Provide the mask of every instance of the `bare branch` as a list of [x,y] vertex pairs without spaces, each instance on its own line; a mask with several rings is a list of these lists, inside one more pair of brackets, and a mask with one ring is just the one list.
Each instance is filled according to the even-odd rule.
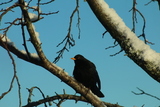
[[21,87],[17,74],[16,77],[15,77],[18,85],[18,89],[19,101],[19,107],[22,107],[22,102],[21,98],[22,100],[21,95]]
[[[77,25],[79,33],[78,32],[78,37],[80,40],[80,31],[81,33],[80,24],[80,14],[79,9],[77,9],[77,17],[78,17],[77,21]],[[75,0],[78,2],[76,2],[77,8],[79,8],[79,0]]]
[[65,42],[65,44],[61,50],[57,52],[58,54],[58,55],[54,60],[53,62],[55,63],[59,61],[60,59],[61,57],[62,59],[63,53],[66,51],[64,50],[68,50],[67,45],[69,48],[74,46],[75,44],[75,39],[74,41],[73,37],[71,33],[72,27],[73,18],[76,12],[77,12],[78,16],[78,21],[77,25],[79,30],[79,34],[78,38],[80,38],[80,26],[79,28],[80,24],[80,22],[79,9],[78,11],[79,5],[79,0],[76,0],[76,6],[72,13],[70,17],[69,27],[68,28],[68,32],[66,36],[62,41],[63,42],[61,42],[56,46],[58,47]]
[[[16,79],[18,86],[19,102],[19,107],[21,107],[21,94],[20,90],[21,88],[20,83],[18,77],[16,73],[17,73],[16,68],[16,64],[14,59],[11,53],[10,52],[10,51],[7,46],[7,45],[4,44],[6,43],[3,43],[5,48],[6,48],[8,54],[11,60],[12,61],[14,74],[11,81],[10,86],[8,90],[9,91],[7,91],[1,94],[3,95],[0,96],[0,100],[1,99],[10,92],[13,86],[13,83],[15,79]],[[5,39],[5,41],[8,42],[8,39],[3,35],[4,36],[0,36],[0,40],[1,42],[4,37]]]
[[[91,91],[88,92],[88,88],[86,88],[81,84],[80,84],[71,77],[61,68],[50,62],[46,57],[41,47],[41,45],[38,41],[36,37],[35,32],[32,25],[31,21],[29,17],[27,9],[24,6],[24,2],[23,0],[19,0],[20,6],[26,23],[26,27],[29,33],[31,40],[31,42],[36,50],[38,54],[38,56],[40,60],[39,63],[40,61],[41,66],[47,70],[51,73],[59,78],[64,82],[70,86],[78,92],[82,94],[89,102],[92,102],[92,105],[95,106],[100,107],[104,107],[103,101],[102,103],[99,98],[94,95],[93,94]],[[86,95],[86,93],[89,93],[89,94]],[[71,37],[70,39],[72,39]]]
[[[113,46],[110,46],[104,49],[108,50],[107,49],[118,47],[116,46],[120,45],[117,43],[116,45],[116,41],[115,41]],[[116,55],[121,53],[123,51],[122,47],[121,50],[115,53],[116,54],[109,55],[112,56],[116,56]]]
[[8,90],[8,91],[5,92],[1,94],[0,99],[1,99],[7,94],[10,92],[13,86],[13,83],[15,79],[16,75],[16,66],[13,58],[9,51],[7,49],[8,54],[10,57],[12,61],[14,72],[14,74],[11,81],[10,86]]
[[137,3],[136,0],[133,0],[133,6],[131,10],[130,11],[132,10],[133,11],[132,14],[132,20],[133,26],[132,30],[134,33],[136,28],[135,23],[139,23],[137,21],[137,14],[136,13],[137,11],[142,18],[144,23],[143,26],[142,30],[142,34],[139,36],[137,37],[141,37],[141,35],[144,39],[144,42],[147,43],[146,41],[148,40],[146,40],[145,31],[146,21],[144,16],[143,15],[136,7]]
[[107,30],[102,34],[102,38],[104,38],[104,36],[108,31]]
[[18,50],[14,45],[12,45],[9,43],[2,41],[2,39],[0,39],[0,46],[7,50],[8,50],[18,57],[19,58],[31,63],[35,64],[40,66],[41,64],[41,62],[38,56],[39,55],[35,56],[35,54],[31,54],[30,52],[30,58],[28,58],[28,55],[23,51]]
[[49,15],[56,14],[60,11],[57,11],[55,12],[44,13],[40,13],[40,15]]
[[14,0],[8,0],[10,1],[0,3],[0,5],[7,4],[13,1]]
[[135,21],[137,24],[136,10],[135,12],[136,7],[136,3],[137,5],[136,0],[133,0],[133,5],[131,10],[130,8],[129,13],[132,9],[132,19],[133,26],[132,31],[135,32]]
[[116,56],[116,55],[121,53],[123,50],[122,48],[121,50],[112,55],[109,56]]
[[144,39],[145,43],[147,43],[146,40],[147,42],[145,35],[145,30],[146,22],[145,18],[142,13],[138,10],[137,9],[135,10],[139,13],[143,20],[144,24],[143,23],[142,34],[138,37],[142,36]]
[[160,0],[152,0],[150,1],[146,4],[144,5],[148,5],[152,2],[157,1],[158,3],[159,9],[160,11]]
[[39,59],[46,59],[46,58],[41,48],[41,42],[40,44],[35,33],[35,31],[32,25],[32,23],[29,16],[27,9],[25,7],[25,2],[23,0],[19,0],[20,5],[21,3],[20,7],[22,11],[26,25],[28,31],[30,36],[31,42],[35,48],[37,52],[39,57],[41,58]]
[[41,5],[49,4],[50,3],[54,1],[55,0],[50,0],[50,1],[43,3],[38,3]]
[[134,93],[136,95],[146,95],[154,98],[158,100],[160,100],[160,98],[159,98],[156,96],[152,95],[148,93],[147,93],[141,89],[137,87],[138,90],[142,92],[141,93],[137,93],[133,91],[131,92]]
[[2,30],[4,34],[5,36],[6,34],[10,28],[14,25],[20,25],[20,23],[16,23],[16,22],[21,20],[21,18],[17,18],[12,22],[6,22],[6,24],[11,24],[5,28],[0,29],[0,32]]
[[[41,89],[39,87],[35,86],[36,87],[33,87],[29,89],[27,87],[27,89],[29,93],[28,99],[28,103],[31,103],[31,97],[33,94],[32,93],[34,89],[38,89],[39,91],[42,95],[43,99],[45,99],[45,96]],[[47,107],[46,102],[44,102],[44,106]]]
[[20,5],[17,4],[15,4],[11,6],[6,9],[2,9],[1,11],[5,11],[0,15],[0,20],[2,20],[2,18],[7,12],[12,11],[12,9]]
[[[158,82],[160,82],[160,73],[159,64],[158,64],[160,60],[156,57],[159,57],[159,53],[156,52],[147,45],[142,41],[138,38],[137,38],[136,34],[131,31],[129,27],[127,27],[120,17],[118,15],[114,10],[114,9],[109,8],[108,4],[106,4],[105,3],[105,1],[101,0],[102,1],[94,0],[87,0],[87,2],[94,13],[100,22],[104,27],[110,34],[116,40],[126,53],[129,58],[131,59],[139,66],[145,71],[154,79]],[[154,57],[149,57],[150,54]],[[102,4],[104,4],[106,5],[101,6]],[[150,53],[149,56],[148,53]],[[98,8],[95,8],[96,7]]]
[[26,42],[25,35],[24,27],[23,20],[21,20],[21,24],[22,34],[23,41],[23,45],[27,54],[28,59],[30,59],[30,54],[28,50]]
[[114,44],[116,45],[110,46],[104,49],[115,48],[117,45],[118,47],[118,44]]
[[[59,106],[63,101],[70,100],[75,100],[76,104],[78,100],[79,101],[82,101],[88,103],[89,103],[84,97],[80,96],[73,95],[67,94],[57,94],[57,95],[50,97],[46,97],[48,98],[43,99],[33,102],[26,104],[28,105],[26,105],[22,107],[32,107],[37,106],[45,102],[51,102],[49,101],[59,100],[59,102],[58,103],[54,102],[58,107],[59,107]],[[122,106],[121,106],[117,104],[113,104],[105,102],[102,102],[108,107],[124,107]]]
[[144,5],[148,5],[152,2],[154,1],[152,0],[147,3]]

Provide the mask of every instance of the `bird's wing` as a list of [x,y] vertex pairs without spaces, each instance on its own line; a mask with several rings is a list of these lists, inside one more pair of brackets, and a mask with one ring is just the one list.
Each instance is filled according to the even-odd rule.
[[95,74],[97,81],[96,79],[96,83],[98,83],[98,88],[101,89],[101,83],[97,70],[96,72],[96,76]]
[[92,67],[93,72],[94,70],[94,77],[96,80],[97,85],[98,83],[98,88],[101,89],[101,83],[98,73],[96,69],[96,67],[91,61]]

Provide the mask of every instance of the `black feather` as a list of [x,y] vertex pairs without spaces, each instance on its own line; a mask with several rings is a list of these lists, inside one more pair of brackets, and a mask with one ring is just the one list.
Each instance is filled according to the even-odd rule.
[[88,88],[91,89],[92,92],[99,97],[104,97],[103,93],[100,91],[101,87],[101,84],[100,79],[98,73],[96,69],[96,66],[90,61],[85,58],[81,55],[76,55],[73,59],[72,57],[73,61],[74,59],[75,65],[73,73],[74,78]]

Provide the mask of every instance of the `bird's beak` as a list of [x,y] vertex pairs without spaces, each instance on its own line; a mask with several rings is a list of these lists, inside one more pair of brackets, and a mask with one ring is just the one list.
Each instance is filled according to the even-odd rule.
[[76,60],[76,58],[71,58],[72,60]]

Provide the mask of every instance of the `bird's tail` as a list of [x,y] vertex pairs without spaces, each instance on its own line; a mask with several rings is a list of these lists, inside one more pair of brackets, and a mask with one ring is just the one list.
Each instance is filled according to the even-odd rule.
[[104,97],[104,95],[100,90],[100,88],[99,90],[97,86],[96,86],[92,88],[91,89],[91,90],[93,93],[99,97]]

